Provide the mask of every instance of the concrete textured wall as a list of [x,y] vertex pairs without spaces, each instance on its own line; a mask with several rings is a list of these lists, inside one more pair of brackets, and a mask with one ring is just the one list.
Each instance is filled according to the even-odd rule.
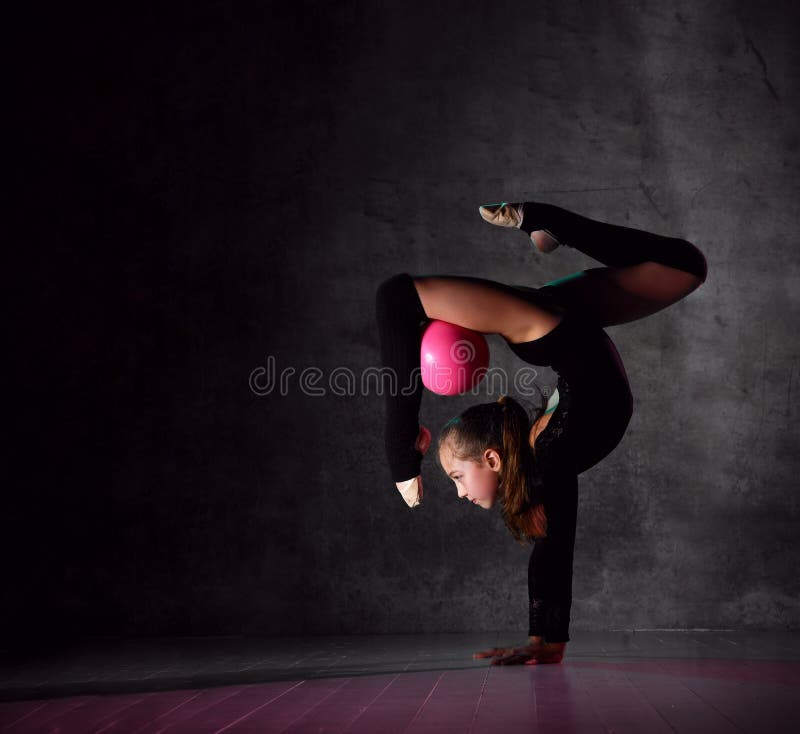
[[[375,285],[395,272],[468,274],[535,286],[598,263],[571,249],[540,256],[521,233],[489,227],[476,213],[480,203],[529,198],[558,204],[595,218],[687,238],[704,250],[710,269],[705,285],[681,302],[642,321],[608,328],[626,365],[637,405],[628,432],[612,456],[581,476],[571,630],[634,628],[796,628],[800,622],[798,527],[798,316],[800,312],[800,248],[798,244],[798,12],[792,2],[560,2],[538,3],[274,3],[246,13],[224,4],[194,4],[191,15],[64,15],[30,31],[18,68],[27,155],[18,214],[27,231],[16,256],[22,318],[15,319],[17,393],[26,401],[16,434],[22,470],[7,489],[7,589],[2,628],[9,635],[26,628],[62,633],[190,634],[416,632],[515,629],[527,634],[527,551],[505,531],[499,513],[467,506],[427,456],[423,505],[410,511],[393,488],[383,456],[383,401],[375,392],[335,395],[327,381],[337,366],[357,376],[380,363],[373,307]],[[447,419],[480,398],[425,395],[420,420],[436,432]],[[251,373],[270,364],[279,372],[293,366],[287,389],[260,396],[250,388]],[[524,365],[497,338],[489,337],[493,364],[512,372]],[[300,386],[299,372],[319,368],[318,396]]]

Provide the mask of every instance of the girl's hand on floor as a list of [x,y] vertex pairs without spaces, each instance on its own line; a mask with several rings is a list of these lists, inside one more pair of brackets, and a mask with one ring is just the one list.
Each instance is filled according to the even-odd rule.
[[538,664],[561,662],[567,643],[557,643],[535,642],[524,646],[508,648],[495,648],[473,654],[473,659],[492,657],[491,665]]
[[520,647],[496,648],[478,652],[473,654],[473,659],[478,659],[492,657],[491,665],[501,664],[499,660],[515,660],[519,657],[523,658],[518,662],[523,662],[530,658],[537,646],[535,645],[528,645]]
[[553,663],[560,663],[564,656],[567,643],[544,643],[534,654],[529,660],[525,661],[526,665],[544,664]]

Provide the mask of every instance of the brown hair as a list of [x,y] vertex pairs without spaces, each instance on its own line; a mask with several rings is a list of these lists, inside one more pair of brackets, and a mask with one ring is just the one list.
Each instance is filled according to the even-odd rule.
[[440,451],[447,444],[457,459],[481,463],[484,451],[493,447],[500,455],[502,459],[498,485],[503,489],[499,499],[505,524],[516,540],[523,544],[546,537],[547,521],[543,503],[533,504],[531,498],[536,494],[534,490],[539,485],[534,453],[529,441],[531,427],[542,411],[531,421],[525,408],[516,399],[504,394],[495,402],[478,404],[470,407],[444,425],[438,436],[436,461],[441,466]]

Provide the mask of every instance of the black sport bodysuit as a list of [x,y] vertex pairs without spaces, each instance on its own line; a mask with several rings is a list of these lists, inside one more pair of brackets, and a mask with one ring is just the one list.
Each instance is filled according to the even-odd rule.
[[[479,278],[468,278],[561,313],[564,317],[556,327],[539,339],[507,346],[521,359],[531,364],[551,367],[558,375],[559,402],[545,429],[535,438],[534,449],[541,485],[537,487],[537,501],[543,501],[548,520],[547,537],[535,541],[528,564],[529,634],[543,637],[547,642],[568,642],[572,591],[573,557],[578,505],[578,475],[599,462],[618,445],[632,416],[633,400],[625,369],[613,342],[581,301],[576,284],[581,277],[593,277],[594,267],[538,288],[508,285]],[[422,456],[414,447],[419,431],[418,417],[423,389],[420,371],[420,340],[428,320],[410,274],[401,272],[382,282],[376,290],[376,313],[383,365],[398,378],[395,384],[384,382],[385,406],[385,449],[393,482],[401,482],[420,475]],[[526,202],[521,229],[527,233],[546,228],[562,245],[571,246],[612,267],[655,261],[706,278],[706,261],[700,250],[688,241],[592,220],[552,205]]]

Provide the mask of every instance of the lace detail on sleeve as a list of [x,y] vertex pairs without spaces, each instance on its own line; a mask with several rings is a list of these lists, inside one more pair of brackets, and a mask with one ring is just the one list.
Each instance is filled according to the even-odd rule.
[[539,458],[545,459],[548,447],[567,433],[571,400],[571,389],[565,377],[559,375],[557,386],[559,393],[559,402],[548,423],[544,430],[538,435],[534,444],[534,454]]

